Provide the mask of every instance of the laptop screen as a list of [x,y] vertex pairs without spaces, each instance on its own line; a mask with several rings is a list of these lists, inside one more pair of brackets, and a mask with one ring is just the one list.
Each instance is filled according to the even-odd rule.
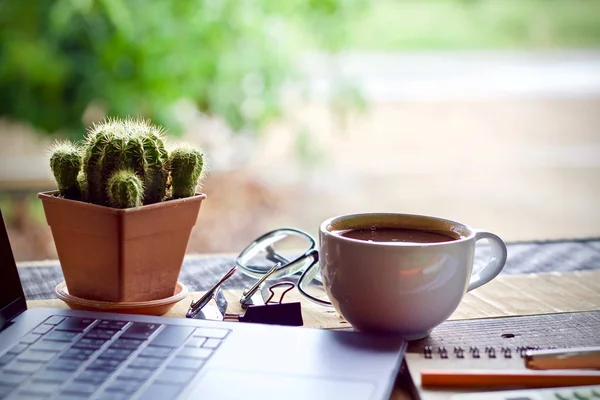
[[7,322],[26,309],[25,299],[13,254],[10,244],[6,226],[0,209],[0,302],[0,332],[7,323]]

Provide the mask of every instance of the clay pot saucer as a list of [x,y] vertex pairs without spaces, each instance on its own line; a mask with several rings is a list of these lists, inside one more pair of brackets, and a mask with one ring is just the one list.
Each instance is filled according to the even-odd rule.
[[110,302],[84,299],[69,294],[66,282],[63,281],[55,287],[55,293],[58,298],[63,301],[72,309],[79,310],[108,312],[129,314],[162,315],[166,313],[178,302],[184,299],[188,295],[188,290],[186,286],[180,282],[177,282],[176,289],[174,295],[163,299],[147,301],[131,302]]

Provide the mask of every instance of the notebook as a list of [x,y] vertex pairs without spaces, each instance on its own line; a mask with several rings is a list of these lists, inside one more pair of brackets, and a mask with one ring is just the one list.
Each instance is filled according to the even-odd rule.
[[431,390],[423,391],[420,387],[421,382],[420,371],[426,369],[460,370],[467,369],[487,369],[492,370],[525,369],[523,357],[528,349],[566,348],[571,347],[600,346],[600,311],[581,312],[467,320],[447,321],[436,328],[429,337],[418,341],[410,342],[406,359],[411,374],[416,385],[422,393],[427,393],[426,400],[451,399],[454,394],[481,392],[481,388],[458,390]]
[[[448,358],[459,355],[454,351],[459,348],[463,350],[462,355],[472,356],[472,350],[477,349],[481,359],[491,358],[486,350],[493,348],[493,360],[500,358],[506,358],[522,353],[524,348],[558,348],[596,346],[600,346],[600,311],[577,312],[480,319],[448,321],[435,328],[429,337],[409,344],[408,352],[417,353],[431,352],[431,359],[438,357],[443,359],[441,348],[445,348]],[[506,353],[503,349],[511,349],[507,356]]]

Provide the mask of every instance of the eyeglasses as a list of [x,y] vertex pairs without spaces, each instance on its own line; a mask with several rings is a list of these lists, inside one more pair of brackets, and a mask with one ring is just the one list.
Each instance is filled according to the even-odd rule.
[[297,287],[301,294],[314,303],[325,306],[332,306],[327,299],[318,267],[319,256],[314,239],[308,234],[300,230],[291,228],[281,228],[266,233],[251,242],[237,257],[236,266],[246,275],[258,279],[260,283],[267,280],[278,280],[296,275],[300,275],[297,283]]
[[[234,318],[242,322],[257,322],[293,325],[302,325],[302,316],[299,302],[282,303],[283,296],[295,287],[309,300],[322,306],[332,306],[327,299],[318,267],[319,258],[314,239],[305,232],[290,228],[283,228],[268,232],[253,241],[238,255],[235,266],[231,269],[209,290],[197,301],[192,301],[186,315],[187,318],[193,318],[221,320]],[[239,270],[246,275],[257,279],[253,286],[243,292],[239,302],[246,311],[244,315],[227,314],[227,302],[220,286]],[[283,292],[279,303],[273,304],[271,300],[274,294],[273,289],[279,286],[288,286],[287,290]],[[283,278],[287,278],[300,273],[297,285],[290,281],[276,282]],[[216,305],[206,307],[212,300]]]

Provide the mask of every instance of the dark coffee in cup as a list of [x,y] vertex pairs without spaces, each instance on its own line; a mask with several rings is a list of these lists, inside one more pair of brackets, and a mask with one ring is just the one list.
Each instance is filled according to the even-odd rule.
[[439,231],[392,227],[372,227],[370,228],[365,228],[341,230],[332,231],[333,234],[344,237],[359,240],[371,242],[392,243],[435,243],[455,241],[461,237],[450,231]]

